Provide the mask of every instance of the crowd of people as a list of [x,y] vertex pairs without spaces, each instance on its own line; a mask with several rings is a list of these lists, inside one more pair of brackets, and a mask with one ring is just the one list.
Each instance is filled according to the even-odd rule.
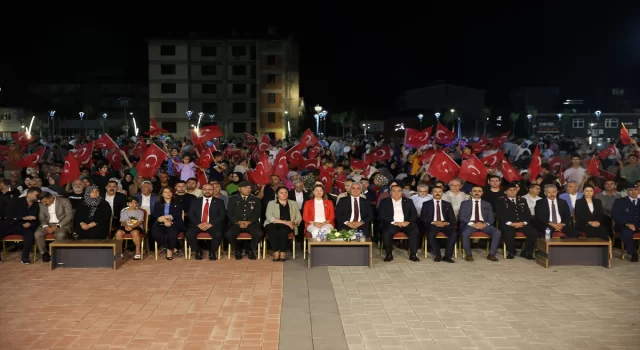
[[[81,239],[131,238],[135,246],[134,261],[142,258],[142,241],[158,243],[168,260],[187,254],[177,242],[183,233],[197,260],[204,259],[200,239],[204,233],[209,239],[208,258],[215,261],[223,239],[229,243],[236,259],[259,257],[258,247],[265,234],[274,262],[285,261],[290,244],[301,244],[332,228],[361,230],[367,238],[384,245],[386,262],[393,260],[394,239],[401,235],[408,241],[409,260],[418,262],[418,249],[430,248],[434,261],[454,262],[456,243],[460,240],[467,261],[474,261],[472,247],[484,237],[489,245],[487,259],[494,262],[501,242],[505,243],[507,260],[517,256],[517,241],[523,241],[520,256],[532,260],[536,240],[550,231],[554,238],[596,238],[606,240],[620,238],[633,263],[639,260],[633,237],[640,237],[640,207],[637,203],[640,172],[637,161],[638,146],[634,140],[628,146],[612,142],[611,151],[601,161],[602,176],[588,173],[584,163],[599,151],[580,140],[549,137],[538,139],[510,139],[496,147],[489,143],[480,150],[460,142],[411,148],[401,143],[372,137],[351,139],[328,138],[300,148],[300,140],[264,140],[220,137],[206,142],[207,147],[215,147],[208,164],[197,161],[203,157],[202,149],[186,138],[157,135],[147,140],[116,138],[118,149],[93,148],[92,157],[82,165],[79,178],[61,185],[61,176],[67,170],[65,160],[69,153],[93,141],[89,138],[41,140],[24,145],[12,143],[3,154],[3,177],[0,181],[0,238],[17,235],[23,237],[21,262],[28,265],[34,243],[43,262],[51,261],[46,246],[48,240]],[[432,175],[430,160],[421,156],[429,150],[441,151],[459,164],[470,156],[481,158],[501,152],[522,179],[508,182],[498,166],[487,164],[486,183],[472,183],[456,177],[445,183]],[[142,156],[137,150],[139,142],[157,146],[168,155],[152,177],[142,177],[135,168]],[[299,146],[301,157],[287,164],[289,171],[267,173],[268,183],[254,180],[263,152],[274,169],[279,166],[278,154]],[[44,145],[45,154],[34,167],[19,167],[19,161]],[[538,147],[542,171],[531,179],[527,171]],[[386,146],[392,153],[383,160],[367,161],[366,155]],[[447,240],[443,255],[439,243],[440,237]],[[250,235],[248,242],[237,240],[240,234]],[[559,158],[559,164],[549,162]]]

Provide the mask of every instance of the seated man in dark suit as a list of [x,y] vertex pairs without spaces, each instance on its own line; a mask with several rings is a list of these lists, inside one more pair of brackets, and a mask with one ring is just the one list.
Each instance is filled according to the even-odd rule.
[[634,233],[640,232],[640,198],[638,198],[638,187],[637,189],[634,184],[627,188],[627,192],[628,196],[616,199],[613,204],[611,213],[612,217],[616,224],[615,229],[616,232],[620,232],[621,239],[625,246],[626,251],[632,256],[630,262],[638,262],[638,253],[636,250],[633,238]]
[[339,230],[349,229],[362,230],[365,237],[370,238],[370,226],[372,218],[371,205],[368,201],[360,196],[362,190],[360,183],[355,182],[349,188],[349,196],[343,197],[339,200],[335,210],[336,222],[336,228]]
[[[432,248],[432,252],[434,255],[434,261],[437,262],[443,261],[451,263],[455,262],[452,258],[454,254],[455,245],[457,240],[457,233],[455,227],[456,220],[452,205],[449,202],[442,200],[443,193],[443,189],[435,186],[432,190],[433,199],[423,203],[420,218],[423,222],[423,227],[427,228],[428,241]],[[436,237],[439,232],[444,233],[447,237],[447,245],[444,258],[441,255],[441,250]]]
[[202,232],[209,233],[212,237],[209,254],[209,260],[217,260],[216,252],[222,241],[222,232],[226,215],[224,203],[221,199],[213,198],[213,185],[209,184],[204,184],[202,188],[203,197],[197,199],[191,203],[188,215],[190,222],[189,227],[186,233],[186,238],[191,249],[195,249],[195,260],[202,260],[202,252],[198,244],[197,235]]
[[549,227],[552,232],[559,232],[564,233],[566,237],[575,238],[579,237],[579,232],[574,229],[572,215],[569,206],[566,201],[557,197],[558,188],[554,185],[546,185],[544,189],[545,198],[537,201],[535,207],[535,224],[540,236],[544,236],[546,228]]
[[471,234],[475,232],[482,232],[491,235],[491,242],[489,252],[487,259],[493,261],[499,261],[495,256],[501,237],[501,233],[494,225],[494,216],[492,207],[490,203],[481,199],[483,192],[482,186],[474,185],[471,190],[471,195],[472,199],[468,200],[462,202],[460,207],[459,216],[462,239],[462,244],[466,254],[465,260],[469,261],[473,261],[470,238]]
[[0,239],[10,235],[18,235],[23,236],[23,246],[21,262],[26,265],[30,264],[29,255],[35,241],[34,233],[38,226],[37,226],[40,208],[38,202],[38,198],[42,190],[37,187],[32,187],[27,190],[25,197],[14,197],[9,203],[7,210],[7,218],[4,220],[0,220]]
[[[288,199],[296,202],[300,211],[302,216],[304,203],[309,199],[311,199],[310,193],[305,190],[304,184],[302,180],[295,180],[294,183],[294,189],[289,190]],[[298,227],[298,234],[295,240],[302,242],[303,240],[305,230],[304,221],[301,221]]]
[[417,213],[412,201],[403,197],[402,188],[397,185],[393,185],[390,190],[392,196],[381,200],[378,210],[383,242],[386,250],[386,256],[384,261],[388,262],[393,260],[392,249],[393,251],[393,236],[399,232],[403,232],[408,236],[410,255],[410,260],[418,263],[417,250],[419,242],[419,232],[416,223],[418,218]]

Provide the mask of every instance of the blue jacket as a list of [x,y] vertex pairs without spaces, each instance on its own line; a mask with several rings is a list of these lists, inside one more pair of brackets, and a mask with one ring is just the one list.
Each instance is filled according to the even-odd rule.
[[638,198],[639,204],[635,207],[628,196],[616,199],[612,207],[611,214],[612,218],[615,222],[616,230],[628,224],[634,224],[637,229],[640,224],[640,198]]
[[[469,199],[461,202],[460,209],[458,216],[460,223],[460,227],[463,228],[473,221],[472,215],[473,211],[473,207],[475,199]],[[493,225],[495,221],[492,207],[490,203],[484,200],[480,200],[480,209],[484,223],[491,225]]]

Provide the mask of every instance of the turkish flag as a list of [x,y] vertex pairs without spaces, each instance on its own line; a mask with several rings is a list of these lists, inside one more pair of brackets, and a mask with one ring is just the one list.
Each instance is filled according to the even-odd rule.
[[307,157],[310,158],[317,158],[318,154],[322,151],[322,146],[318,143],[316,144],[307,150]]
[[107,149],[119,148],[118,146],[112,139],[108,134],[104,133],[101,137],[94,141],[94,147],[98,149],[106,148]]
[[528,171],[530,178],[530,182],[534,182],[536,177],[542,172],[541,161],[539,146],[537,144],[536,146],[529,167]]
[[430,143],[431,132],[433,127],[430,127],[420,131],[416,129],[408,128],[405,129],[405,133],[404,144],[409,147],[420,147],[426,145]]
[[155,118],[151,118],[150,126],[150,130],[149,131],[144,133],[146,135],[155,136],[159,135],[163,133],[167,133],[168,131],[159,127]]
[[364,169],[369,165],[365,161],[359,160],[351,157],[350,160],[351,167],[354,169]]
[[211,151],[209,147],[204,143],[197,146],[195,146],[195,148],[198,152],[199,156],[197,160],[196,159],[195,164],[203,168],[208,168],[213,160],[213,156]]
[[559,181],[560,185],[564,185],[565,184],[564,171],[563,166],[561,166],[559,172]]
[[270,167],[266,153],[262,153],[260,160],[253,171],[248,171],[247,174],[249,181],[256,184],[268,185],[270,183],[270,179],[271,171]]
[[557,156],[558,157],[554,157],[549,161],[549,165],[552,171],[556,172],[558,169],[562,168],[564,161],[562,158]]
[[256,142],[256,138],[252,135],[248,133],[244,132],[244,135],[247,141],[252,142]]
[[434,149],[431,149],[427,150],[420,155],[419,160],[422,164],[430,164],[437,153],[437,152],[439,152]]
[[601,159],[605,159],[611,156],[615,157],[617,155],[617,151],[615,145],[610,145],[610,146],[604,149],[598,153],[598,155],[600,158]]
[[463,161],[460,168],[459,177],[463,179],[476,185],[484,186],[487,181],[487,171],[484,163],[475,156],[471,156]]
[[59,181],[60,185],[65,185],[74,181],[79,178],[81,173],[79,163],[77,158],[73,156],[73,154],[69,153],[65,158],[64,165]]
[[208,183],[208,181],[206,173],[199,169],[197,169],[196,172],[196,179],[199,184],[200,188],[204,185]]
[[[598,167],[600,162],[598,158],[594,155],[590,161],[588,163],[587,173],[590,175],[595,176],[599,176],[599,171]],[[587,165],[587,161],[585,161],[585,165]]]
[[312,169],[317,169],[319,166],[320,157],[315,159],[304,159],[300,161],[299,160],[298,167],[300,170],[307,169],[314,170]]
[[12,138],[17,145],[22,149],[26,148],[28,144],[34,141],[34,136],[26,132],[17,132],[11,134]]
[[504,159],[504,151],[500,150],[500,151],[482,158],[480,160],[490,168],[495,168],[499,165],[500,161]]
[[76,158],[81,166],[88,165],[93,162],[92,161],[92,155],[94,148],[94,141],[85,144],[78,148],[74,154],[73,154]]
[[491,140],[492,146],[493,144],[494,149],[498,149],[502,148],[502,147],[507,140],[508,136],[510,133],[510,131],[507,132]]
[[322,181],[325,187],[327,193],[331,193],[332,191],[332,177],[330,173],[323,167],[320,167],[320,173],[318,176],[317,180],[318,180]]
[[468,143],[467,146],[471,147],[473,155],[474,154],[475,154],[483,152],[485,148],[489,145],[488,141],[482,140],[477,141],[479,142],[473,143]]
[[145,153],[147,149],[147,145],[145,140],[141,138],[136,142],[136,143],[132,151],[133,155],[139,158],[141,158]]
[[195,128],[190,130],[190,135],[194,146],[196,146],[216,138],[223,136],[223,134],[217,125],[208,126],[196,129]]
[[284,150],[285,149],[280,149],[280,150],[276,156],[274,161],[273,174],[277,175],[282,179],[286,179],[287,176],[289,172],[289,169],[286,154]]
[[319,142],[318,141],[318,140],[314,133],[309,129],[307,129],[303,134],[301,138],[300,143],[302,143],[304,148],[306,148],[314,145]]
[[113,149],[107,153],[106,157],[110,164],[113,169],[113,170],[118,171],[122,168],[122,158],[120,153],[120,149],[116,148],[117,149]]
[[624,124],[625,123],[622,123],[622,127],[620,131],[620,136],[621,142],[625,145],[627,145],[631,143],[631,138]]
[[164,161],[168,159],[168,155],[161,149],[155,144],[151,144],[147,149],[136,166],[137,175],[141,176],[146,179],[152,178],[157,172],[160,167]]
[[370,153],[365,155],[365,162],[370,163],[381,161],[385,161],[391,158],[392,155],[391,150],[389,146],[385,147],[378,148]]
[[260,152],[266,152],[268,149],[270,145],[270,138],[265,133],[262,138],[259,144],[258,145],[257,150]]
[[234,160],[238,160],[242,155],[242,150],[237,148],[233,148],[227,147],[223,152],[223,157],[228,158],[233,158]]
[[503,159],[499,164],[499,170],[502,174],[504,179],[505,179],[509,182],[511,182],[520,181],[522,178],[520,174],[516,172],[509,162]]
[[454,161],[444,152],[438,152],[434,157],[430,164],[428,169],[428,173],[438,179],[448,183],[457,177],[460,170],[460,166]]
[[434,136],[435,137],[435,141],[440,144],[446,144],[450,143],[454,140],[456,136],[454,132],[450,130],[440,123],[438,123]]
[[41,147],[40,149],[33,153],[21,159],[15,163],[15,165],[21,168],[32,168],[37,166],[38,164],[42,159],[43,158],[46,147]]
[[302,156],[303,144],[299,143],[285,152],[287,159],[291,166],[295,167],[299,167],[299,163],[303,160]]

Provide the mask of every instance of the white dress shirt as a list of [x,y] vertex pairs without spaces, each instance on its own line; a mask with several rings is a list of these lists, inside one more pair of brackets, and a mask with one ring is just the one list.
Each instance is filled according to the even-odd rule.
[[541,199],[540,195],[534,198],[529,194],[527,194],[521,197],[526,200],[532,216],[533,215],[535,214],[535,205],[537,201]]
[[[113,195],[105,194],[105,201],[108,202],[111,207],[111,208],[113,212],[113,206],[115,195]],[[114,214],[115,216],[115,213]]]
[[324,202],[322,199],[318,200],[319,199],[314,199],[314,214],[315,214],[314,218],[314,222],[321,223],[325,222],[326,218],[324,208]]
[[470,225],[470,226],[474,224],[475,216],[475,212],[476,202],[478,202],[478,207],[480,212],[479,215],[479,221],[484,222],[484,219],[482,213],[481,204],[481,200],[477,199],[472,199],[472,208],[471,217],[469,222],[468,225]]
[[[442,209],[442,202],[441,204],[442,199],[440,200],[434,200],[434,214],[432,222],[441,221],[445,221],[444,218],[444,213]],[[440,218],[437,217],[438,209],[439,206],[440,208]]]
[[560,215],[558,205],[558,201],[563,199],[555,198],[557,199],[553,200],[547,199],[548,203],[549,211],[549,218],[548,222],[553,222],[552,219],[552,202],[554,202],[555,207],[556,215],[558,222],[556,223],[561,223],[562,219]]
[[404,215],[402,207],[402,198],[397,201],[392,198],[393,210],[394,215],[393,216],[393,222],[404,222]]
[[140,203],[140,207],[147,210],[149,212],[151,212],[151,202],[150,204],[151,195],[147,196],[141,194],[142,203]]
[[575,194],[569,194],[569,195],[571,202],[572,205],[570,206],[573,208],[575,208],[575,203],[577,199],[577,193]]
[[299,192],[295,191],[296,201],[299,209],[303,209],[302,208],[304,201],[304,192]]

